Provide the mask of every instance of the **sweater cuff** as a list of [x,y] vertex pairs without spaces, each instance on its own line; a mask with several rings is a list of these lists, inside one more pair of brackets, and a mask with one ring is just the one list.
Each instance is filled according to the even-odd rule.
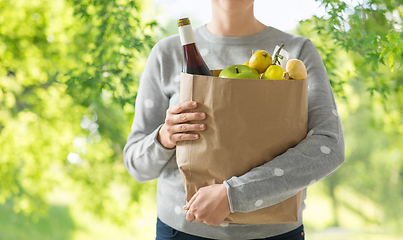
[[231,193],[231,186],[226,182],[228,181],[224,181],[223,183],[227,189],[227,192],[228,200],[230,208],[230,212],[233,213],[235,212],[233,208],[233,204],[231,198],[232,200]]

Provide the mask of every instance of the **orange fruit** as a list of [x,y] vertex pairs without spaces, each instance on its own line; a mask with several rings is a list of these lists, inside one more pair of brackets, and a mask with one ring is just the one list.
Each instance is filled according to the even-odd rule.
[[251,57],[249,61],[249,66],[255,69],[260,73],[263,73],[272,63],[272,57],[267,51],[261,50],[256,52],[251,56]]

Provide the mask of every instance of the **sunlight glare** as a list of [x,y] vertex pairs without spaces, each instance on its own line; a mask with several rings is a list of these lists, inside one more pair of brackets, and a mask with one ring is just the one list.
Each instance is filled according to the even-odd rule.
[[81,160],[80,155],[77,153],[72,153],[74,152],[70,153],[69,153],[67,157],[68,162],[73,163],[71,164],[79,163]]

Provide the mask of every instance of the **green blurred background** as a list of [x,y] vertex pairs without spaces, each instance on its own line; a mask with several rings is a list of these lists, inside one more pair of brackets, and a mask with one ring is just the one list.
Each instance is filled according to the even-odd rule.
[[[161,38],[176,33],[175,18],[169,18],[167,7],[156,7],[154,1],[126,0],[0,0],[0,240],[22,239],[55,240],[127,239],[146,240],[155,238],[156,209],[155,204],[156,180],[140,185],[129,175],[123,165],[122,152],[132,121],[139,77],[151,48]],[[329,74],[345,132],[346,150],[346,161],[333,175],[308,188],[307,208],[304,213],[307,239],[403,239],[403,190],[402,186],[403,120],[403,36],[402,32],[403,0],[344,1],[325,0],[316,2],[324,9],[323,15],[310,17],[298,23],[295,28],[288,31],[311,39],[316,44]],[[194,12],[188,12],[194,26],[204,23]]]

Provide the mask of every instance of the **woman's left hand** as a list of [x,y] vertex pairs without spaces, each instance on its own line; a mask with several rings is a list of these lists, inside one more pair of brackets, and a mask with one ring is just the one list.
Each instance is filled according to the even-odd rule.
[[216,184],[208,186],[199,189],[198,191],[183,208],[188,211],[186,217],[187,221],[192,222],[193,220],[199,223],[203,222],[209,225],[219,226],[230,213],[230,209],[227,192],[227,189],[224,184]]

